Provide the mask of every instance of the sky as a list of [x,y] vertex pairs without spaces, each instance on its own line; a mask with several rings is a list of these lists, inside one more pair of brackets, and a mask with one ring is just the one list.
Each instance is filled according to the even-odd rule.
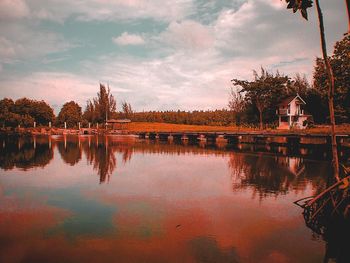
[[[316,8],[309,9],[309,21],[302,19],[300,14],[294,14],[286,8],[285,1],[273,0],[85,0],[0,0],[0,98],[9,97],[15,99],[23,97],[47,101],[57,113],[65,102],[73,100],[77,102],[84,108],[87,100],[95,97],[101,83],[109,86],[117,101],[119,110],[123,101],[129,102],[135,111],[152,110],[172,110],[219,109],[227,107],[231,85],[230,80],[234,78],[252,80],[252,70],[262,66],[271,71],[277,70],[292,77],[298,72],[305,75],[311,81],[315,58],[321,55]],[[334,43],[342,38],[347,29],[347,18],[344,0],[319,0],[324,13],[328,50],[332,52]]]

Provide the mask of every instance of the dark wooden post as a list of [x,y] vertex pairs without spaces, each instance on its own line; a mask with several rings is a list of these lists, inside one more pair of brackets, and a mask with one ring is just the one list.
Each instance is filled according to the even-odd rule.
[[340,180],[339,175],[339,162],[338,158],[337,145],[335,131],[335,127],[334,104],[333,100],[334,96],[334,78],[333,71],[330,64],[328,57],[326,48],[326,44],[324,28],[323,17],[319,2],[319,0],[315,0],[319,23],[321,41],[321,45],[323,57],[329,82],[328,97],[329,111],[330,113],[331,131],[332,155],[333,157],[332,161],[333,165],[333,169],[335,178],[339,181]]

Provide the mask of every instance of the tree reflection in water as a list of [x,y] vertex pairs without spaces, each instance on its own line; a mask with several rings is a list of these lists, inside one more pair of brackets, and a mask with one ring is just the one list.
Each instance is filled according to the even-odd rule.
[[85,154],[88,164],[92,165],[98,174],[100,183],[108,182],[112,174],[117,167],[116,153],[121,153],[122,157],[123,163],[130,161],[132,156],[133,150],[129,140],[117,140],[113,137],[103,136],[70,136],[68,135],[56,140],[58,150],[64,162],[71,165],[76,165],[82,158],[82,151]]
[[6,170],[10,170],[14,168],[29,169],[35,167],[43,167],[50,163],[54,156],[54,148],[56,147],[64,163],[74,166],[79,163],[82,158],[83,151],[89,164],[93,165],[94,170],[96,170],[101,183],[108,181],[112,173],[117,167],[117,160],[115,154],[117,152],[122,154],[123,164],[131,160],[133,149],[129,141],[116,141],[115,138],[88,136],[65,135],[63,136],[55,136],[11,137],[6,137],[0,138],[0,168]]
[[72,137],[63,136],[63,141],[59,141],[57,144],[57,147],[63,161],[68,164],[72,165],[72,166],[76,164],[81,160],[82,156],[81,146],[80,142],[80,138],[76,136]]
[[[43,167],[51,162],[54,156],[54,149],[57,145],[57,151],[65,164],[76,165],[86,156],[88,164],[92,166],[99,178],[100,183],[109,182],[111,175],[117,170],[117,157],[122,159],[123,164],[130,161],[134,152],[143,154],[182,155],[189,155],[189,157],[202,156],[215,156],[222,160],[228,161],[229,172],[231,173],[233,190],[248,190],[253,193],[253,197],[262,199],[268,196],[284,195],[292,192],[299,193],[313,189],[313,194],[319,193],[327,187],[325,175],[331,172],[331,167],[329,162],[312,161],[297,157],[288,157],[286,148],[279,147],[275,153],[269,148],[266,153],[256,153],[265,150],[252,147],[251,152],[243,152],[241,148],[228,151],[209,146],[203,143],[201,147],[189,144],[185,146],[174,142],[170,145],[166,142],[153,142],[149,141],[137,143],[110,136],[101,137],[95,136],[41,136],[21,138],[0,138],[0,168],[7,170],[16,168],[27,169],[34,167]],[[350,262],[349,255],[347,251],[350,237],[349,222],[335,220],[326,224],[323,232],[314,231],[313,235],[323,238],[326,242],[325,262],[332,260],[339,262]],[[189,241],[189,248],[199,262],[239,262],[239,258],[234,247],[231,246],[222,250],[216,240],[205,236],[199,236]],[[301,151],[301,155],[308,159],[306,152]]]
[[110,144],[107,137],[103,141],[97,137],[91,143],[90,139],[89,143],[83,142],[83,149],[86,156],[87,160],[94,168],[98,174],[100,179],[100,183],[105,183],[103,182],[109,181],[111,175],[117,166],[117,161],[115,155],[117,148]]
[[326,162],[321,164],[318,162],[304,162],[302,158],[279,156],[267,156],[263,154],[231,153],[228,165],[231,170],[231,174],[233,182],[233,191],[243,188],[253,188],[253,196],[254,198],[257,194],[261,200],[268,195],[273,195],[277,196],[281,194],[286,194],[290,191],[297,193],[306,189],[308,183],[312,184],[312,188],[315,189],[315,193],[322,191],[326,185],[326,180],[321,176],[325,170],[331,171],[330,165]]
[[43,167],[50,163],[53,158],[53,150],[51,146],[51,139],[46,136],[44,137],[36,137],[22,138],[8,137],[0,139],[0,168],[7,170],[10,170],[14,168],[20,168],[26,170],[35,167]]

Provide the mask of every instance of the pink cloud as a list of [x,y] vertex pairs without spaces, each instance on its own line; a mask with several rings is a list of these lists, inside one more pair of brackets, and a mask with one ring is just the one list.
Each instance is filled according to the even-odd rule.
[[26,1],[20,0],[1,0],[0,3],[0,20],[14,19],[26,17],[29,15],[30,11],[28,7],[25,2]]
[[160,41],[179,49],[189,49],[191,52],[204,50],[213,47],[214,41],[214,37],[210,27],[205,26],[195,21],[188,20],[180,22],[171,22],[165,32],[162,33],[158,38]]
[[124,32],[119,36],[112,39],[115,44],[122,45],[140,45],[145,44],[145,41],[142,36],[135,34],[129,34],[128,32]]

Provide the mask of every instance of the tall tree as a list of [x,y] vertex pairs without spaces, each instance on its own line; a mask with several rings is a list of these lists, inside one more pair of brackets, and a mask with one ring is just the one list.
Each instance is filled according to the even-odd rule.
[[96,121],[100,122],[104,122],[108,120],[108,118],[110,118],[112,114],[115,114],[116,110],[116,101],[114,97],[111,93],[109,86],[107,88],[102,84],[100,84],[100,89],[98,93],[97,92],[97,97],[93,99],[94,104],[95,114]]
[[1,126],[14,126],[18,125],[16,121],[16,123],[12,123],[10,114],[12,114],[12,109],[14,105],[14,101],[13,100],[8,98],[3,98],[5,99],[0,100],[0,122]]
[[124,118],[131,118],[133,114],[133,111],[130,103],[128,103],[125,101],[123,102],[122,103],[122,114]]
[[254,76],[254,80],[252,81],[233,79],[231,80],[234,86],[242,87],[241,88],[240,92],[243,92],[245,96],[245,100],[249,103],[253,104],[257,109],[259,113],[259,123],[260,129],[263,129],[263,114],[266,109],[274,109],[277,104],[286,93],[289,81],[289,78],[286,76],[280,75],[278,71],[276,74],[270,73],[263,68],[261,68],[261,72],[260,76],[255,70],[253,72]]
[[95,120],[95,108],[93,102],[90,100],[88,100],[86,106],[86,107],[83,114],[83,118],[88,122],[94,122]]
[[42,101],[34,101],[34,102],[31,114],[30,115],[34,118],[38,125],[39,124],[44,125],[48,125],[49,122],[53,122],[55,120],[55,116],[53,110],[50,105],[48,105],[45,101],[41,100]]
[[350,1],[349,0],[345,0],[346,5],[347,9],[348,21],[348,35],[350,32]]
[[68,127],[70,128],[75,127],[79,124],[77,123],[82,121],[82,110],[80,106],[75,102],[71,101],[64,104],[59,113],[57,119],[57,124],[60,125],[64,124],[64,122],[66,122]]
[[[328,97],[329,113],[330,115],[331,129],[332,151],[333,159],[334,175],[337,180],[340,180],[339,175],[339,163],[337,149],[337,145],[335,133],[335,123],[334,104],[333,100],[334,96],[334,89],[335,91],[334,84],[335,84],[333,71],[328,58],[327,51],[325,33],[324,29],[323,16],[322,11],[320,7],[319,0],[315,0],[317,15],[318,15],[320,35],[321,44],[321,48],[324,62],[329,82]],[[304,18],[307,20],[307,9],[312,7],[313,2],[310,0],[285,0],[288,4],[287,8],[292,8],[294,13],[299,10]]]
[[305,75],[302,76],[298,73],[297,73],[291,82],[291,84],[289,88],[289,93],[290,91],[291,95],[298,94],[304,98],[308,97],[307,96],[307,92],[311,89],[311,86]]
[[244,111],[246,107],[246,103],[243,96],[241,92],[237,91],[236,91],[232,88],[231,87],[229,101],[228,106],[229,108],[232,112],[234,116],[236,126],[237,124],[238,126],[241,122],[241,116]]
[[4,113],[12,111],[14,105],[14,101],[12,99],[8,98],[3,98],[5,99],[0,100],[0,113]]
[[[350,122],[350,35],[346,35],[343,39],[335,44],[333,55],[329,59],[333,70],[335,81],[335,95],[334,93],[335,117],[337,122]],[[327,75],[324,62],[321,58],[317,58],[313,76],[314,82],[314,86],[320,93],[326,103],[328,90],[329,88]]]

